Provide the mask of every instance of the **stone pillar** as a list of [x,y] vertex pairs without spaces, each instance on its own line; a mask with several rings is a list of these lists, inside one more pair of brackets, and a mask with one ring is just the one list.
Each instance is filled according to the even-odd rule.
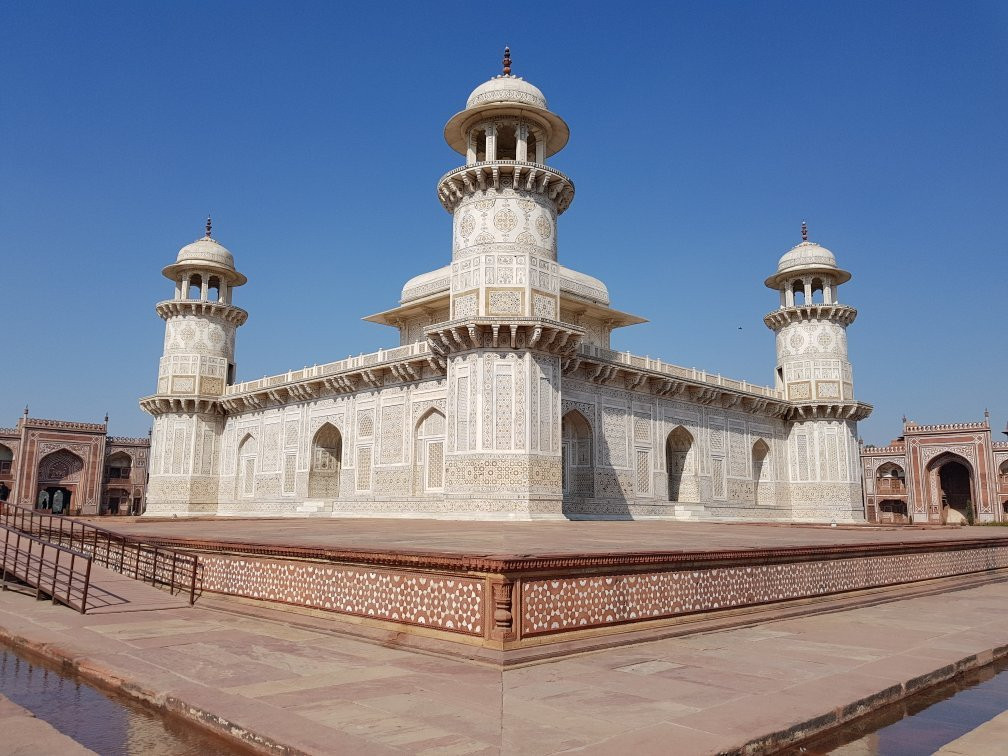
[[517,128],[516,141],[516,160],[524,162],[527,161],[528,149],[528,126],[524,124],[519,124]]

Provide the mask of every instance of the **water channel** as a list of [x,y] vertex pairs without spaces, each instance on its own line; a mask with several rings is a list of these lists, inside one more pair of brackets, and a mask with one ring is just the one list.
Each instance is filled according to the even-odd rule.
[[[791,756],[803,755],[834,754],[838,756],[917,756],[934,752],[1008,710],[1008,657],[999,661],[869,714],[823,735],[808,740],[781,753]],[[1008,753],[1008,743],[1003,752]]]
[[82,745],[104,756],[226,756],[248,753],[185,723],[159,714],[136,702],[108,694],[76,678],[24,659],[8,649],[0,647],[0,693]]

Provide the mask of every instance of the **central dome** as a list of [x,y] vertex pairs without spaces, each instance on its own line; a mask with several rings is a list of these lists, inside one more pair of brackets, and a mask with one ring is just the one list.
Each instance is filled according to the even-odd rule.
[[468,109],[490,103],[512,103],[522,105],[529,105],[544,110],[548,110],[546,99],[541,90],[520,77],[509,75],[497,76],[478,86],[468,97],[466,108]]

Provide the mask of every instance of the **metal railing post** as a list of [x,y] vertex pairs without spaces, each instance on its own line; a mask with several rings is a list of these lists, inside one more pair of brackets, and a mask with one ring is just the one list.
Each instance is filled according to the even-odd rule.
[[[36,600],[39,600],[41,596],[41,579],[42,561],[45,555],[45,544],[41,543],[41,555],[38,561],[37,575],[35,583],[36,585]],[[29,556],[31,553],[32,542],[29,542]],[[30,575],[29,570],[26,570],[26,574]],[[29,566],[30,564],[30,558],[29,560]]]
[[11,531],[5,527],[5,535],[3,557],[2,586],[3,591],[7,591],[7,563],[8,545]]
[[55,563],[53,569],[50,594],[54,605],[58,603],[56,589],[56,584],[59,568],[60,551],[58,549],[55,553]]
[[87,600],[89,589],[92,560],[88,560],[86,569],[85,578],[82,595],[82,599],[80,611],[81,614],[86,614]]
[[192,574],[190,588],[190,596],[189,601],[190,605],[194,605],[197,576],[198,559],[194,555],[192,558]]

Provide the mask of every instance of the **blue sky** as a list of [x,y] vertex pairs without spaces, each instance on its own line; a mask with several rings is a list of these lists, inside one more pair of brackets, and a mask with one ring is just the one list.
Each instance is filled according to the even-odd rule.
[[1004,3],[536,3],[526,6],[495,3],[5,3],[0,8],[0,282],[3,319],[0,425],[13,425],[26,402],[34,416],[98,421],[108,410],[115,435],[145,435],[150,423],[136,399],[153,392],[164,331],[153,305],[173,292],[160,272],[181,246],[201,236],[206,213],[249,281],[234,297],[251,315],[237,337],[238,378],[251,379],[396,344],[396,332],[359,318],[395,305],[405,279],[449,262],[451,222],[435,197],[436,180],[461,161],[443,142],[442,127],[476,85],[498,73],[503,45],[511,45],[515,72],[537,85],[572,129],[569,146],[550,161],[576,181],[577,197],[559,224],[560,261],[606,280],[615,306],[651,320],[614,334],[614,347],[761,383],[772,382],[775,345],[761,317],[777,305],[777,295],[761,285],[781,254],[798,241],[800,222],[854,274],[840,298],[861,311],[848,333],[858,396],[876,407],[860,431],[867,442],[883,443],[898,434],[903,413],[920,422],[976,420],[988,406],[997,432],[1008,419],[1004,382],[1008,360],[1001,323],[1006,291],[1008,8]]

